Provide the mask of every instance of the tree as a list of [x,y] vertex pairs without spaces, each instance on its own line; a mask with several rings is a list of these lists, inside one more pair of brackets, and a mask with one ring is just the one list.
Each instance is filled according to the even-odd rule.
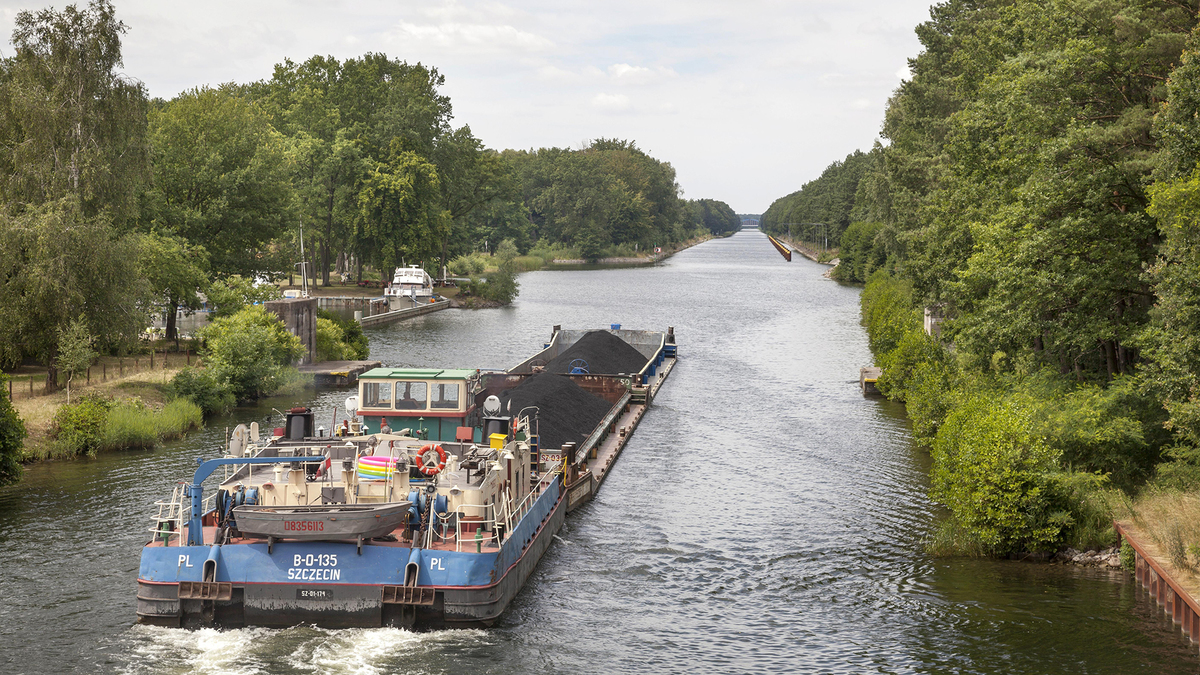
[[75,375],[86,371],[97,356],[97,352],[91,347],[94,341],[93,336],[89,333],[87,324],[82,314],[65,327],[60,327],[58,334],[58,360],[59,368],[67,377],[67,404],[70,405],[71,393],[71,383]]
[[213,372],[214,381],[228,385],[237,401],[253,400],[276,390],[282,382],[286,369],[303,355],[304,350],[298,338],[290,333],[279,319],[261,306],[249,306],[230,316],[217,319],[200,331],[205,343],[202,355],[207,368]]
[[246,278],[235,276],[215,281],[208,287],[207,294],[209,301],[214,307],[212,318],[228,317],[238,313],[247,306],[260,304],[280,297],[279,287],[269,284],[259,285]]
[[134,345],[146,323],[148,286],[138,271],[138,245],[132,236],[116,236],[105,217],[85,218],[76,199],[69,198],[29,208],[16,217],[0,212],[0,362],[13,365],[29,354],[48,367],[47,392],[57,389],[58,332],[82,314],[101,351],[128,349]]
[[166,307],[166,339],[179,341],[175,315],[180,307],[190,310],[198,309],[203,305],[198,294],[208,286],[207,268],[208,264],[207,253],[203,247],[191,245],[181,237],[151,234],[140,237],[140,267],[156,303]]
[[291,219],[293,193],[289,178],[289,164],[283,137],[273,129],[265,113],[230,85],[218,89],[200,88],[185,92],[150,115],[150,138],[153,148],[154,184],[147,194],[142,226],[147,231],[183,237],[190,245],[205,247],[213,273],[219,276],[238,274],[249,276],[280,271],[265,268],[257,252],[281,233]]
[[121,75],[116,69],[122,65],[120,37],[127,27],[115,18],[114,6],[106,0],[93,0],[82,12],[71,4],[60,13],[48,8],[37,13],[23,11],[17,14],[12,39],[16,55],[0,62],[0,152],[0,191],[9,203],[36,205],[72,196],[87,219],[107,211],[110,220],[120,225],[135,215],[135,197],[148,175],[145,135],[147,101],[141,83]]
[[497,248],[495,257],[498,261],[498,269],[496,273],[489,275],[486,295],[487,299],[502,305],[510,305],[517,295],[519,287],[519,283],[516,278],[518,272],[515,259],[519,253],[513,241],[505,239]]
[[446,212],[440,207],[440,186],[436,167],[413,152],[401,150],[398,142],[393,145],[393,153],[387,162],[377,162],[366,178],[359,193],[359,212],[355,227],[357,239],[364,244],[368,256],[383,270],[389,270],[404,261],[416,261],[433,257],[438,249],[448,225]]

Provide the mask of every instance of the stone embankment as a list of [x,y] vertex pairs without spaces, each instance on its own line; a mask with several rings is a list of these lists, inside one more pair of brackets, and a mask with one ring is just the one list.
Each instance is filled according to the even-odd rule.
[[1059,552],[1051,558],[1051,562],[1057,563],[1091,567],[1104,567],[1114,569],[1120,568],[1121,564],[1119,548],[1112,547],[1101,550],[1092,550],[1082,551],[1072,548],[1067,548]]

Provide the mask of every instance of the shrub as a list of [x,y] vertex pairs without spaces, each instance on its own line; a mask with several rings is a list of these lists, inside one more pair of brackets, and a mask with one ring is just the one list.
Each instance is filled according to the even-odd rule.
[[340,358],[348,359],[361,360],[369,358],[369,342],[367,336],[363,333],[361,325],[358,321],[344,318],[327,310],[318,309],[318,358],[322,360],[330,360],[320,358],[321,347],[320,324],[321,319],[327,320],[336,326],[341,332],[340,342],[342,345],[341,349],[344,355]]
[[197,406],[204,415],[224,414],[236,404],[232,389],[228,384],[217,380],[212,371],[207,369],[185,368],[175,375],[169,386],[168,395],[173,398],[187,399]]
[[60,406],[54,417],[52,434],[60,450],[70,455],[85,453],[93,456],[104,441],[108,413],[114,404],[111,399],[97,393],[90,393],[80,398],[76,403]]
[[235,398],[240,401],[252,400],[275,391],[281,383],[284,370],[301,357],[303,348],[298,338],[288,332],[280,320],[260,306],[250,306],[232,316],[217,319],[201,331],[205,346],[202,356],[217,381],[229,384]]
[[1047,473],[1057,468],[1058,452],[1030,433],[1031,423],[1029,412],[1015,403],[981,395],[972,395],[949,415],[935,438],[932,452],[931,497],[949,508],[956,520],[975,535],[993,553],[1004,554],[1025,548],[1036,550],[1048,548],[1057,542],[1064,529],[1073,524],[1070,515],[1057,508],[1048,485]]
[[449,269],[453,275],[465,277],[476,276],[482,274],[485,268],[487,257],[478,253],[474,253],[466,255],[461,255],[451,260],[448,264]]
[[348,359],[349,348],[344,342],[344,333],[339,325],[326,318],[316,318],[316,357],[318,361],[339,361]]
[[911,288],[907,282],[893,278],[884,272],[880,271],[872,275],[863,291],[860,300],[863,315],[868,334],[870,349],[878,361],[897,347],[906,333],[922,325],[921,313],[913,307]]
[[4,385],[8,378],[0,374],[0,485],[16,482],[20,477],[22,470],[19,460],[23,449],[23,443],[27,433],[26,427],[11,404],[6,389]]

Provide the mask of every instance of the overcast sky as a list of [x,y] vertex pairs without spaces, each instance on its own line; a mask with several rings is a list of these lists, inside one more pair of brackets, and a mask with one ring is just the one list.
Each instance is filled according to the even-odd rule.
[[[571,0],[337,2],[333,0],[216,1],[114,0],[118,15],[130,28],[124,40],[125,73],[144,81],[151,96],[170,97],[193,86],[269,79],[274,63],[326,53],[342,59],[371,51],[436,67],[447,77],[444,92],[452,98],[456,126],[466,124],[491,148],[577,147],[598,136],[630,139],[658,159],[672,163],[686,197],[723,199],[739,213],[761,213],[777,198],[795,190],[854,149],[869,149],[878,134],[886,100],[907,73],[906,60],[920,50],[912,28],[928,19],[930,0],[686,0],[582,2]],[[17,11],[69,4],[0,0],[0,28],[5,56],[13,54],[9,40]]]

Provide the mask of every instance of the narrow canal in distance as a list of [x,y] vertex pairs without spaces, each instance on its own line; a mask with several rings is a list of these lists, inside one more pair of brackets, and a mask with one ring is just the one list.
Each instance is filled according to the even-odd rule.
[[695,246],[652,268],[539,272],[522,275],[520,297],[512,308],[476,311],[450,310],[370,331],[373,358],[398,366],[507,368],[540,348],[554,326],[677,329],[680,362],[594,502],[574,514],[500,624],[492,629],[414,633],[391,629],[331,630],[312,628],[185,631],[135,626],[135,578],[154,500],[167,498],[175,481],[191,475],[195,457],[218,455],[227,425],[269,419],[272,410],[306,402],[318,411],[318,422],[328,427],[349,391],[322,391],[307,401],[269,400],[211,424],[206,430],[162,449],[31,467],[21,485],[0,489],[0,672],[257,673],[1005,673],[1200,673],[1200,657],[1124,573],[1000,561],[929,559],[921,547],[937,513],[926,497],[928,454],[912,446],[901,406],[860,396],[856,373],[871,360],[858,313],[859,290],[822,278],[825,268],[800,258],[787,264],[757,230]]

